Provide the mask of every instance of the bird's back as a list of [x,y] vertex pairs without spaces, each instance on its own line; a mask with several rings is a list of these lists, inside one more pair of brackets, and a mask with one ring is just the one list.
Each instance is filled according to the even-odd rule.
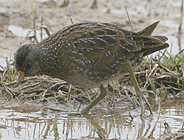
[[116,79],[122,76],[122,74],[127,72],[123,64],[130,63],[134,67],[138,66],[142,61],[142,57],[150,54],[154,52],[168,47],[168,44],[164,42],[168,39],[162,36],[150,36],[153,31],[158,23],[157,22],[149,26],[143,30],[137,33],[129,31],[124,30],[114,25],[106,23],[100,23],[90,22],[88,23],[83,23],[75,24],[56,33],[45,39],[37,45],[41,46],[40,47],[42,55],[42,65],[43,73],[48,75],[62,79],[74,85],[79,86],[90,88],[99,86],[99,84],[103,84]]

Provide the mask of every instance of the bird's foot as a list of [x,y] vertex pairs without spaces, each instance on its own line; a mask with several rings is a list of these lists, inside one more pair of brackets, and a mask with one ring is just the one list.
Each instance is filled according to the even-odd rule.
[[102,84],[100,87],[100,89],[101,91],[99,96],[91,103],[85,108],[81,111],[81,114],[87,114],[92,107],[94,106],[106,96],[107,94],[106,90],[103,86]]

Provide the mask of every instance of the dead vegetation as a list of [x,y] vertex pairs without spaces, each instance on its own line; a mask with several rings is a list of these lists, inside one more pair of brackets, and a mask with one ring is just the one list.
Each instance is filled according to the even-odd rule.
[[[73,87],[69,84],[59,79],[52,79],[51,77],[43,76],[37,76],[25,78],[18,86],[16,81],[17,77],[13,64],[13,60],[7,61],[6,59],[7,65],[5,68],[1,66],[3,69],[0,76],[0,89],[1,99],[11,101],[12,99],[16,99],[22,102],[30,103],[34,102],[38,103],[47,101],[51,100],[56,103],[65,104],[70,100],[70,101],[74,100],[78,102],[79,108],[81,104],[88,104],[91,100],[95,99],[98,94],[98,90],[85,90],[77,89]],[[184,80],[184,70],[183,58],[182,54],[178,54],[175,58],[170,55],[164,55],[158,58],[149,58],[149,61],[144,61],[135,74],[139,84],[141,88],[147,90],[152,90],[148,94],[153,98],[160,96],[166,98],[183,96]],[[108,102],[110,106],[126,100],[128,100],[136,107],[139,103],[134,93],[133,86],[130,79],[130,76],[127,74],[117,81],[112,82],[106,85],[106,87],[109,91],[108,95],[103,102],[107,103]],[[159,59],[163,56],[163,60]]]
[[[24,79],[18,86],[16,81],[17,77],[13,61],[6,59],[7,67],[0,67],[4,70],[2,70],[0,76],[0,90],[1,98],[0,100],[4,102],[15,101],[22,104],[39,104],[44,103],[49,104],[45,107],[53,111],[67,111],[67,109],[61,109],[53,108],[50,103],[55,104],[61,104],[65,106],[68,104],[72,105],[72,111],[79,111],[82,104],[86,105],[93,100],[98,96],[98,90],[94,89],[89,90],[77,89],[73,87],[69,84],[59,79],[54,79],[50,77],[46,76],[37,76],[24,78]],[[146,90],[150,90],[152,92],[146,92],[149,96],[156,104],[156,110],[158,110],[158,116],[160,116],[161,110],[160,103],[169,98],[176,98],[182,96],[184,96],[183,92],[184,84],[184,70],[183,57],[182,53],[174,57],[170,55],[165,55],[165,53],[159,53],[163,56],[158,55],[158,58],[149,58],[143,62],[135,73],[136,77],[141,88]],[[132,83],[128,74],[125,74],[121,79],[112,82],[106,85],[109,92],[105,99],[100,102],[104,107],[108,104],[109,107],[112,107],[123,102],[128,102],[133,108],[137,107],[139,103],[134,91]],[[183,132],[183,129],[181,129],[182,132],[172,133],[169,131],[163,133],[165,134],[161,136],[163,140],[170,139],[181,139],[184,137]],[[164,122],[165,130],[170,130],[168,122]],[[99,130],[99,137],[101,136],[106,137]],[[159,117],[155,123],[155,127],[158,122]],[[130,114],[130,116],[133,121],[133,117]],[[154,127],[152,131],[154,132]]]

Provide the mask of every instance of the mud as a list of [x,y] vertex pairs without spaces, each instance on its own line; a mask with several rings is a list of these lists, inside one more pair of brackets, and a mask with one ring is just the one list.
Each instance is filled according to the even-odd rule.
[[[11,56],[12,58],[15,51],[19,46],[19,42],[25,35],[27,31],[33,29],[33,20],[32,9],[34,9],[36,13],[36,23],[39,27],[43,16],[43,24],[53,33],[63,28],[64,27],[72,24],[70,18],[72,19],[73,23],[86,22],[84,21],[106,22],[115,24],[123,28],[128,30],[132,30],[129,24],[128,19],[125,8],[126,7],[130,17],[132,26],[134,31],[138,31],[142,29],[146,26],[156,21],[160,20],[159,25],[153,34],[165,35],[169,37],[169,42],[172,42],[175,48],[178,50],[179,41],[178,36],[178,31],[180,16],[180,10],[181,2],[173,0],[168,1],[166,0],[161,1],[157,0],[152,1],[148,0],[143,1],[139,0],[132,1],[128,0],[123,1],[119,0],[114,1],[112,0],[97,0],[97,9],[91,9],[93,2],[92,0],[86,0],[82,1],[76,0],[69,1],[69,5],[63,8],[56,6],[56,2],[52,1],[42,1],[34,0],[36,1],[20,0],[21,1],[11,0],[12,1],[0,0],[0,47],[1,49],[0,58],[9,57]],[[180,42],[182,42],[180,47],[183,48],[183,37]],[[26,43],[30,42],[30,39],[23,42]],[[64,1],[60,0],[60,4]],[[22,29],[27,30],[22,32]],[[16,28],[11,28],[13,26]]]
[[[184,113],[183,91],[177,88],[177,73],[174,72],[175,78],[175,82],[172,78],[170,71],[165,74],[170,76],[168,80],[167,77],[161,77],[164,79],[157,79],[158,87],[162,83],[158,83],[162,80],[171,81],[168,85],[168,90],[173,87],[172,94],[167,95],[163,92],[161,96],[149,95],[148,98],[153,110],[153,116],[147,116],[144,123],[140,118],[140,108],[135,109],[133,103],[127,100],[127,96],[123,95],[118,92],[115,94],[115,104],[110,103],[114,97],[114,94],[109,94],[106,99],[91,110],[89,115],[84,116],[80,114],[79,110],[88,104],[89,100],[85,102],[81,100],[88,99],[88,95],[82,95],[79,100],[75,100],[76,94],[71,94],[71,101],[66,94],[52,90],[43,99],[42,94],[38,94],[50,89],[50,86],[59,83],[65,84],[60,89],[68,91],[68,85],[57,79],[50,79],[46,77],[38,77],[25,80],[20,87],[15,87],[13,74],[11,77],[4,76],[7,80],[2,79],[4,70],[0,68],[0,92],[4,89],[8,96],[2,96],[0,108],[0,136],[2,140],[11,139],[45,139],[49,140],[54,139],[84,139],[88,140],[105,139],[171,139],[182,139],[184,135],[183,121]],[[169,52],[174,55],[184,48],[184,43],[183,34],[179,35],[178,31],[180,16],[181,1],[171,0],[133,0],[97,0],[97,5],[93,6],[93,0],[70,0],[68,6],[57,6],[56,1],[50,0],[36,0],[32,1],[26,0],[13,0],[9,1],[5,0],[0,0],[0,65],[6,66],[5,58],[13,59],[14,53],[20,45],[20,43],[26,35],[28,31],[33,30],[33,18],[32,11],[36,11],[36,21],[37,29],[43,24],[53,33],[73,23],[85,22],[86,21],[105,22],[112,23],[122,28],[129,30],[139,31],[145,27],[159,20],[161,20],[153,35],[164,35],[168,37],[168,42],[170,45]],[[33,37],[33,31],[22,43],[34,43]],[[131,21],[132,29],[129,22],[125,8],[127,9]],[[91,93],[90,96],[96,96],[97,89],[95,93]],[[40,30],[37,30],[39,40],[41,40],[39,34]],[[40,87],[33,83],[42,83]],[[62,5],[63,1],[61,0],[59,5]],[[48,36],[44,31],[44,37]],[[79,101],[85,103],[81,105]],[[182,69],[179,74],[182,75]],[[163,71],[160,77],[164,75]],[[29,94],[30,92],[32,89],[33,93]],[[58,98],[63,100],[59,102]],[[146,114],[149,115],[148,109]],[[128,89],[133,89],[128,86]],[[135,102],[138,100],[135,98]]]

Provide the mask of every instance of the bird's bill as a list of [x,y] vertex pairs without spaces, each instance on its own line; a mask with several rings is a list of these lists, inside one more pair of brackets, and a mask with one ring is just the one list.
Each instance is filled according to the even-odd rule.
[[21,82],[24,77],[25,73],[19,70],[18,74],[17,85]]

